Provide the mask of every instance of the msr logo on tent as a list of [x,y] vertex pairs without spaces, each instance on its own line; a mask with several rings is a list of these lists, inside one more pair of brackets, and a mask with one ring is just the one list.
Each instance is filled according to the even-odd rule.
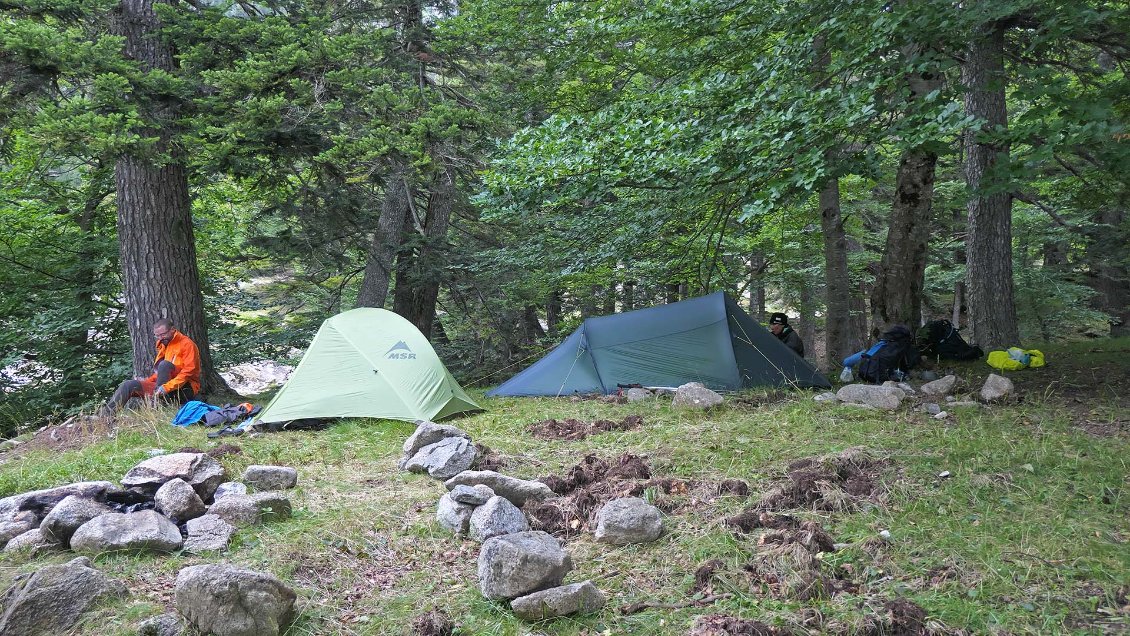
[[416,354],[411,351],[404,341],[400,341],[387,351],[385,355],[386,359],[416,359]]

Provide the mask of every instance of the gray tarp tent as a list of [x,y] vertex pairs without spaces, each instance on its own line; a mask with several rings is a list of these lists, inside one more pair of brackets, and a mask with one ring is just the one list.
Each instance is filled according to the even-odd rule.
[[807,361],[800,357],[754,320],[721,291],[710,295],[670,304],[613,315],[586,319],[576,331],[539,361],[488,393],[492,396],[556,396],[577,393],[615,393],[619,384],[640,384],[644,386],[677,386],[695,380],[715,390],[730,390],[758,386],[831,387],[829,381]]

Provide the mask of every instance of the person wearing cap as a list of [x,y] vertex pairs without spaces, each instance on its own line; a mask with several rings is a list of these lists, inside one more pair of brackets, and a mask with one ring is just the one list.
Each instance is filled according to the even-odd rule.
[[777,312],[772,314],[769,321],[770,331],[781,341],[799,356],[804,358],[804,344],[798,333],[788,324],[788,316],[783,313]]

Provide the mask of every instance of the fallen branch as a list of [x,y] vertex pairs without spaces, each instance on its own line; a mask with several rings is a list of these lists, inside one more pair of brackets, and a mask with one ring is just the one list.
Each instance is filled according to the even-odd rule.
[[721,594],[711,595],[703,598],[679,603],[661,603],[649,601],[643,601],[627,605],[620,608],[620,613],[624,615],[630,615],[638,613],[646,609],[681,609],[691,607],[702,607],[713,603],[719,600],[729,599],[733,597],[733,593],[725,593]]

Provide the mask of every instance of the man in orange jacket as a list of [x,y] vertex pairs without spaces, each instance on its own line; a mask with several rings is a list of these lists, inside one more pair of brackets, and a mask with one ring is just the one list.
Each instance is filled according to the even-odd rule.
[[201,366],[199,348],[190,338],[176,330],[168,319],[160,319],[153,326],[153,334],[156,340],[156,354],[153,373],[148,378],[136,378],[124,381],[103,407],[103,414],[112,414],[131,398],[153,395],[165,400],[181,403],[191,400],[200,392]]

